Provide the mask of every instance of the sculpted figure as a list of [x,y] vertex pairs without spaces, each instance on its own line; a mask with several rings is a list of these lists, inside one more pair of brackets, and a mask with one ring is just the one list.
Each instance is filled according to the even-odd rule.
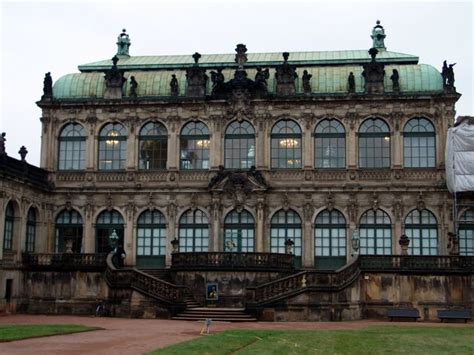
[[307,70],[304,70],[302,80],[303,89],[304,93],[311,93],[311,85],[310,81],[312,76],[313,75],[309,74]]
[[352,71],[349,75],[348,78],[348,92],[351,93],[355,93],[355,78]]
[[177,79],[175,74],[172,74],[172,78],[170,82],[171,94],[171,96],[178,96],[179,90],[178,80]]

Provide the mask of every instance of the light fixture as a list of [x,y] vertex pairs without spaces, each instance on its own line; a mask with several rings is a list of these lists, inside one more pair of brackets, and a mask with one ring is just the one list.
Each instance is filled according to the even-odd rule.
[[384,137],[385,142],[389,142],[390,141],[390,137],[386,137],[388,136]]
[[112,248],[115,248],[117,242],[119,238],[117,234],[115,229],[113,229],[112,232],[109,237],[109,241]]
[[198,147],[203,148],[208,148],[210,144],[210,140],[198,140],[196,143]]
[[284,148],[293,148],[297,147],[299,143],[298,140],[290,138],[284,138],[279,141],[279,145]]
[[[115,145],[119,143],[119,141],[115,139],[107,139],[106,142],[107,145]],[[112,137],[112,138],[120,136],[118,135],[120,134],[116,131],[111,131],[108,135],[108,137]]]

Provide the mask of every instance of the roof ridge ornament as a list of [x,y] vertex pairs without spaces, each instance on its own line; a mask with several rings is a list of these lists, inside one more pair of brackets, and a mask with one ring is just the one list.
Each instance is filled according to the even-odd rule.
[[385,43],[384,45],[384,40],[386,37],[385,33],[384,28],[381,24],[380,26],[380,20],[377,20],[376,23],[372,31],[371,37],[373,40],[373,47],[378,49],[381,50],[386,50]]
[[126,29],[122,29],[122,33],[119,34],[117,41],[117,51],[116,55],[121,56],[130,56],[129,53],[129,47],[131,46],[131,42],[129,36],[126,32]]
[[235,51],[238,53],[235,56],[235,61],[238,65],[238,69],[243,69],[244,64],[248,61],[247,54],[246,56],[247,49],[245,44],[237,44]]

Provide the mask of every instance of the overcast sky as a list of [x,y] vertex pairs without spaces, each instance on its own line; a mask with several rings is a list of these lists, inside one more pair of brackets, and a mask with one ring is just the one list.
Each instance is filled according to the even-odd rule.
[[385,43],[388,50],[420,56],[420,63],[430,64],[440,70],[443,60],[455,63],[456,87],[463,96],[457,103],[457,115],[474,115],[473,42],[473,1],[417,2],[366,1],[362,2],[330,1],[280,1],[248,0],[211,2],[207,1],[139,2],[84,1],[80,2],[26,2],[1,0],[1,111],[0,132],[7,132],[7,153],[18,159],[18,151],[22,144],[29,149],[28,162],[39,165],[41,131],[40,110],[35,103],[41,98],[44,74],[50,70],[54,81],[68,73],[78,72],[77,65],[110,58],[116,53],[116,39],[122,28],[126,28],[132,43],[130,55],[159,55],[203,53],[233,53],[236,43],[246,43],[249,52],[315,51],[334,50],[369,49],[372,43],[370,35],[376,20],[380,19],[387,35]]

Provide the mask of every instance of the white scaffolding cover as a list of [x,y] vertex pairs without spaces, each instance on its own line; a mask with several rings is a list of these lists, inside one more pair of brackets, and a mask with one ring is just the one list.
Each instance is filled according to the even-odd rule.
[[474,119],[464,119],[459,124],[449,129],[447,133],[446,154],[446,165],[447,187],[450,192],[474,191]]

